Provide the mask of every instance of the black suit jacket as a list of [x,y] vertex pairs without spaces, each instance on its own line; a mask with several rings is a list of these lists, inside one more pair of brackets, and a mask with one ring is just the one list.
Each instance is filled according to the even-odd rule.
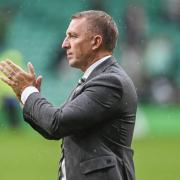
[[131,143],[133,135],[137,104],[137,98],[134,86],[131,80],[119,65],[115,61],[113,58],[109,58],[94,69],[84,84],[78,87],[67,101],[62,107],[56,108],[40,96],[40,93],[33,93],[27,100],[24,107],[24,119],[37,131],[47,139],[64,139],[64,150],[66,173],[67,180],[135,180],[135,177],[133,161],[133,152],[131,149]]

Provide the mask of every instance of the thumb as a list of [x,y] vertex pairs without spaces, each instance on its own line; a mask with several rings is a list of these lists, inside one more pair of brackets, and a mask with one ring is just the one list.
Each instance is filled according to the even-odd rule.
[[33,66],[31,62],[28,62],[27,67],[28,65],[28,72],[35,77],[35,71]]
[[41,75],[37,77],[36,82],[36,88],[40,91],[41,90],[41,86],[43,77]]

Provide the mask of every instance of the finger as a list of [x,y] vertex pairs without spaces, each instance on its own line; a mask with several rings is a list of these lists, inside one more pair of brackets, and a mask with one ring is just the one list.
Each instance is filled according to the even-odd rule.
[[25,72],[22,68],[17,65],[10,60],[6,60],[5,62],[16,72],[22,71]]
[[37,77],[39,78],[36,79],[36,86],[39,91],[40,91],[43,77],[41,75]]
[[20,74],[25,74],[23,75],[28,76],[28,73],[25,71],[19,66],[14,63],[10,60],[6,60],[5,63],[9,65],[13,70],[15,75]]
[[35,71],[33,66],[32,63],[28,62],[28,66],[27,64],[28,68],[28,71],[31,75],[35,77],[36,75],[35,76]]
[[12,80],[16,81],[15,74],[15,73],[11,67],[4,62],[3,61],[0,65],[0,71],[7,77]]
[[15,74],[14,73],[14,72],[12,68],[10,66],[9,68],[9,64],[8,66],[3,60],[0,64],[0,70],[5,76],[9,77]]
[[0,80],[1,80],[7,84],[12,87],[16,85],[17,84],[13,81],[12,81],[9,79],[5,77],[0,76]]

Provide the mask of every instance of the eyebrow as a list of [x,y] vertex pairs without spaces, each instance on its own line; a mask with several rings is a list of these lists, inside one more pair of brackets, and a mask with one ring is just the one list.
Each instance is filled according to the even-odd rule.
[[66,32],[66,35],[78,35],[78,33],[74,32]]

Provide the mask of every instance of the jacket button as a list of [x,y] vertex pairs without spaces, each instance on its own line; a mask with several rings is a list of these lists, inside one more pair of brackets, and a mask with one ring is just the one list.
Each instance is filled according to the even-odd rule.
[[111,159],[107,159],[106,162],[108,164],[110,164],[112,162]]

